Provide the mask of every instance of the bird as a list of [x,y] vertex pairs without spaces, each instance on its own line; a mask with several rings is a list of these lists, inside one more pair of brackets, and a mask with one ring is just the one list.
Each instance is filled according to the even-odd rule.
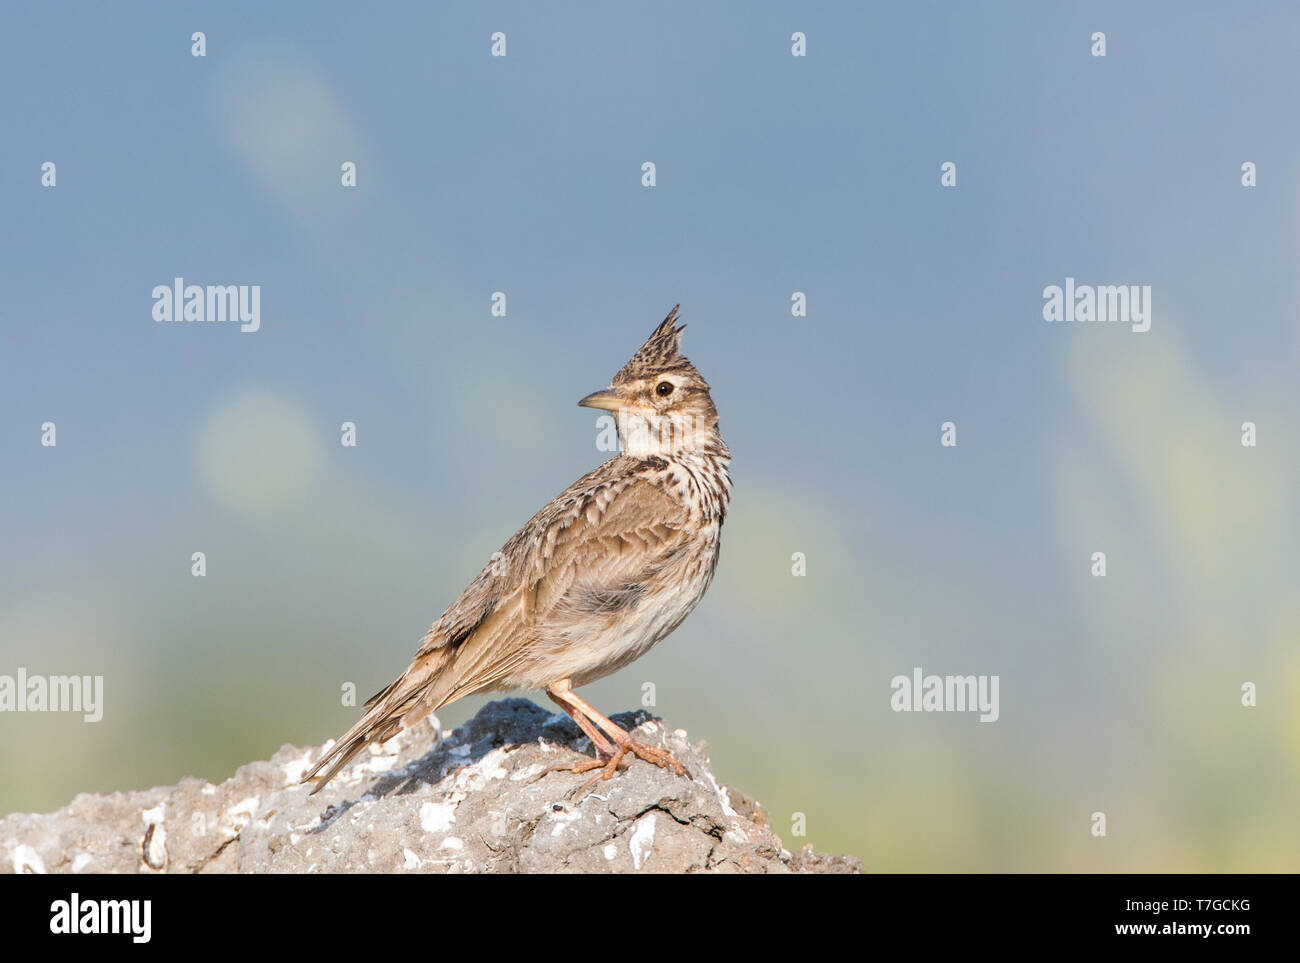
[[302,777],[317,793],[368,744],[383,742],[455,700],[478,693],[508,690],[541,690],[567,714],[591,742],[596,756],[544,771],[595,772],[578,791],[578,795],[639,759],[684,777],[690,774],[668,751],[644,744],[598,711],[574,690],[627,666],[676,629],[701,600],[712,581],[720,556],[720,534],[731,495],[730,452],[718,430],[718,414],[707,382],[681,351],[677,304],[605,388],[584,396],[577,404],[614,415],[619,452],[558,494],[513,535],[425,634],[412,662],[399,677],[364,703],[364,714]]

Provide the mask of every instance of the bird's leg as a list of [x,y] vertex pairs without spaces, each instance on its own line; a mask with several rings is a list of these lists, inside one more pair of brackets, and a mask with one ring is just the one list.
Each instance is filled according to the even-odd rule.
[[594,783],[603,778],[610,778],[622,762],[624,754],[606,739],[595,725],[573,706],[560,697],[560,693],[567,690],[567,679],[562,690],[559,685],[547,688],[547,695],[570,716],[592,743],[597,755],[594,759],[585,757],[580,761],[572,764],[562,763],[546,768],[528,781],[536,782],[552,772],[563,771],[579,774],[595,769],[602,770],[584,784],[574,798],[581,798]]
[[[579,797],[597,780],[611,778],[626,754],[630,754],[665,769],[672,769],[678,776],[690,776],[685,768],[666,751],[646,745],[632,738],[630,734],[603,715],[569,688],[568,679],[547,689],[552,699],[565,706],[566,710],[576,722],[581,715],[603,730],[612,738],[617,750],[598,774],[586,783],[579,791]],[[588,765],[581,770],[575,767],[573,771],[586,771],[596,766]]]
[[592,743],[601,764],[615,754],[615,747],[607,740],[590,720],[561,698],[552,690],[548,689],[547,694],[578,726]]

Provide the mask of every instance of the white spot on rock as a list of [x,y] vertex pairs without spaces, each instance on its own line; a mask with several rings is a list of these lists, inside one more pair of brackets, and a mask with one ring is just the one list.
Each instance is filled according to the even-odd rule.
[[165,804],[161,804],[156,807],[143,811],[141,817],[146,827],[142,850],[142,858],[145,864],[153,869],[163,869],[167,860],[165,818]]
[[503,764],[505,749],[496,749],[485,756],[476,766],[485,780],[504,779],[507,775],[507,771]]
[[445,832],[454,823],[456,804],[449,802],[438,803],[426,802],[420,809],[420,822],[422,829],[426,832]]
[[45,874],[46,870],[43,861],[38,853],[28,845],[23,844],[16,847],[12,857],[12,866],[15,874]]
[[238,835],[241,830],[250,823],[260,804],[259,797],[247,797],[225,813],[226,824],[222,828],[226,834],[232,838]]
[[81,853],[73,859],[72,870],[75,873],[80,873],[88,865],[95,860],[91,854]]
[[420,860],[418,856],[410,849],[403,849],[404,861],[404,868],[409,870],[419,868]]
[[247,797],[229,810],[227,814],[233,816],[242,815],[246,815],[251,819],[252,815],[256,812],[260,804],[260,799],[257,797]]
[[729,796],[725,788],[718,783],[714,775],[710,769],[706,769],[705,772],[711,785],[714,790],[720,805],[725,815],[734,821],[740,819],[739,815],[730,804]]
[[606,859],[610,861],[615,860],[617,853],[617,848],[615,844],[609,843],[603,849],[603,853]]
[[554,823],[551,834],[553,837],[558,836],[562,833],[566,826],[575,821],[582,818],[581,812],[557,811],[552,811],[548,816]]
[[393,738],[384,744],[372,743],[367,746],[368,752],[352,765],[345,773],[341,773],[340,777],[346,780],[348,784],[355,785],[367,780],[374,775],[389,772],[398,761],[399,755],[398,738]]
[[489,781],[506,778],[507,771],[502,762],[506,754],[505,748],[500,748],[492,751],[477,762],[462,769],[457,773],[454,784],[458,792],[481,790]]
[[286,786],[300,783],[302,776],[311,763],[312,752],[308,751],[301,758],[291,760],[282,766],[286,781]]
[[630,835],[629,842],[629,848],[635,869],[639,870],[652,854],[656,825],[656,817],[654,813],[649,813],[639,820]]

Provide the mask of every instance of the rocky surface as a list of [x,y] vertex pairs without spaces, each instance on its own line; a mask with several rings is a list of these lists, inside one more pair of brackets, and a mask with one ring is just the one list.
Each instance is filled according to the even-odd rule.
[[572,797],[588,776],[544,771],[592,749],[568,717],[551,713],[523,698],[488,703],[474,718],[439,741],[434,719],[359,757],[315,797],[297,780],[322,749],[285,746],[270,760],[246,765],[220,785],[190,778],[172,787],[108,795],[81,794],[60,811],[43,815],[13,814],[0,821],[0,872],[95,873],[512,872],[859,872],[857,859],[785,850],[758,803],[716,783],[702,747],[643,713],[613,717],[644,742],[669,749],[692,775],[686,779],[638,760],[579,800]]

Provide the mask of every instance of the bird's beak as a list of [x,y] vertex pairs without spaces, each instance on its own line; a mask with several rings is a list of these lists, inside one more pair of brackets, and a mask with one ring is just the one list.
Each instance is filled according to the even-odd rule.
[[605,389],[588,395],[579,401],[577,405],[586,407],[611,411],[617,411],[625,405],[613,390]]

